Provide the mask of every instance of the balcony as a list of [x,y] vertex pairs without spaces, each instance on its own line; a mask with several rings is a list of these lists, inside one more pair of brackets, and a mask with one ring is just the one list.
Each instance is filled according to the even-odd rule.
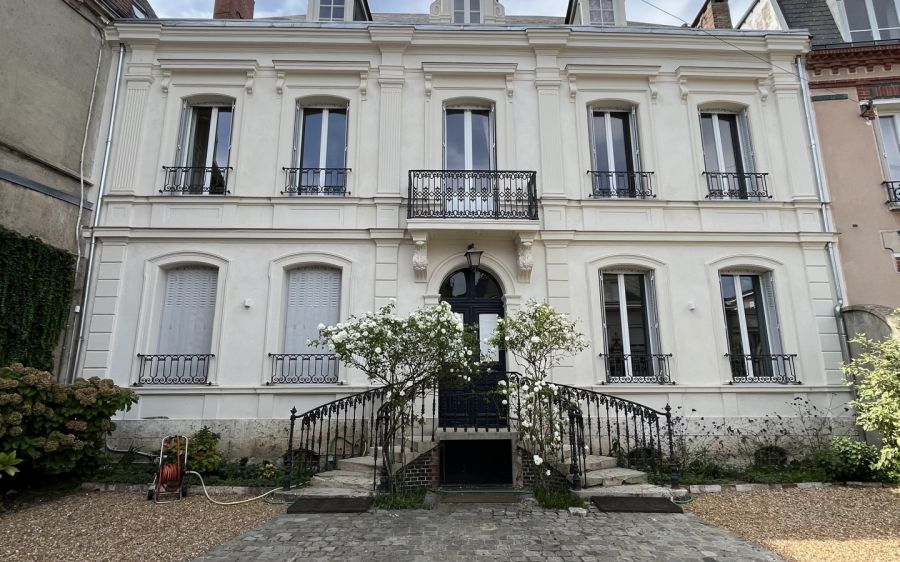
[[657,197],[653,192],[653,172],[626,172],[604,171],[588,171],[592,180],[592,198],[615,199],[619,198],[630,199],[647,199]]
[[338,376],[339,362],[336,356],[332,354],[268,354],[272,359],[272,368],[270,380],[267,385],[282,384],[335,384],[339,382]]
[[601,354],[606,364],[606,383],[635,383],[658,384],[672,384],[669,361],[673,354]]
[[170,167],[164,167],[164,184],[160,193],[203,195],[228,195],[228,182],[232,167],[190,167],[186,166]]
[[210,354],[159,354],[151,355],[137,354],[140,362],[140,368],[138,380],[135,386],[148,385],[204,385],[209,384],[208,377],[210,363],[214,355]]
[[342,197],[347,194],[347,176],[351,169],[347,168],[281,168],[285,171],[286,181],[282,194],[304,196],[323,196]]
[[796,354],[753,354],[749,355],[737,354],[726,354],[730,365],[732,376],[732,384],[755,383],[801,384],[797,379],[795,365]]
[[755,199],[759,200],[772,198],[767,189],[767,179],[768,173],[759,173],[743,172],[739,173],[729,172],[703,172],[707,182],[708,190],[707,199],[716,200],[727,200],[731,199],[742,200]]
[[885,181],[883,184],[887,192],[887,196],[888,198],[886,202],[890,210],[895,211],[900,211],[900,181]]
[[409,196],[408,219],[478,219],[501,220],[505,219],[538,220],[538,210],[536,190],[536,171],[410,170],[409,175]]

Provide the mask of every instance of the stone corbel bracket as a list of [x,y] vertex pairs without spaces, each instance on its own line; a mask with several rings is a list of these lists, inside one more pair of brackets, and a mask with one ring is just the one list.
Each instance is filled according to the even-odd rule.
[[285,72],[276,72],[276,80],[275,84],[276,88],[276,92],[279,96],[283,94],[286,77]]
[[161,89],[164,94],[168,94],[169,90],[172,80],[172,72],[169,70],[165,70],[162,72]]
[[369,78],[369,74],[368,70],[360,71],[360,83],[359,87],[360,93],[360,99],[364,102],[367,98]]
[[412,235],[415,246],[415,250],[412,259],[412,264],[416,282],[426,282],[428,275],[427,235],[428,234],[416,233]]
[[251,70],[246,72],[246,81],[244,87],[248,94],[252,94],[255,80],[256,72],[255,70]]
[[534,239],[534,235],[530,233],[519,233],[516,240],[517,248],[517,271],[518,281],[524,283],[530,283],[532,273],[534,266],[533,247]]

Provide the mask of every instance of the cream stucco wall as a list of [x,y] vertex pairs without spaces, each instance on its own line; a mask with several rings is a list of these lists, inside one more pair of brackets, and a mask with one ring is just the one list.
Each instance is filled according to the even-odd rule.
[[[162,266],[195,261],[219,266],[219,292],[213,341],[212,386],[138,388],[142,400],[126,417],[218,420],[283,418],[293,404],[301,410],[358,390],[367,383],[358,373],[342,371],[342,385],[267,386],[268,354],[279,350],[283,268],[305,262],[334,264],[343,269],[342,316],[367,311],[397,297],[402,312],[436,301],[441,280],[464,262],[463,253],[470,242],[485,251],[483,264],[503,283],[508,311],[533,297],[574,315],[592,346],[554,372],[555,381],[597,388],[605,379],[599,318],[599,270],[624,265],[656,271],[663,351],[673,354],[673,385],[606,385],[603,389],[659,408],[669,401],[721,418],[757,416],[784,406],[798,394],[824,405],[847,399],[838,367],[841,359],[824,245],[835,237],[822,229],[797,78],[786,70],[806,45],[802,34],[732,34],[731,39],[754,56],[724,48],[718,39],[686,30],[652,33],[564,28],[459,30],[354,25],[326,30],[308,25],[269,27],[162,26],[152,23],[119,23],[109,37],[129,44],[129,57],[105,220],[83,374],[110,376],[123,385],[136,381],[137,353],[152,353]],[[496,115],[498,169],[536,171],[540,201],[539,221],[413,220],[406,219],[407,170],[441,168],[442,103],[463,97],[493,103]],[[785,352],[796,353],[799,385],[730,385],[718,270],[739,267],[773,272]],[[236,100],[231,162],[235,170],[228,197],[161,196],[162,166],[171,165],[182,97],[199,94],[228,95]],[[289,166],[295,100],[324,94],[348,100],[350,195],[342,198],[284,197],[282,166]],[[653,171],[656,199],[601,201],[590,197],[587,109],[594,101],[637,105],[644,170]],[[709,201],[706,196],[697,110],[708,107],[748,108],[758,170],[769,173],[770,199],[758,201]],[[414,252],[427,269],[413,270]],[[529,243],[534,269],[526,266]]]

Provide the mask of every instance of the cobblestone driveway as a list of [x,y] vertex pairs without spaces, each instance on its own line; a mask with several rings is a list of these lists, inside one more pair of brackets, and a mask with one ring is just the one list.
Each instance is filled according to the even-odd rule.
[[411,562],[492,560],[591,561],[609,560],[622,561],[779,561],[777,556],[722,529],[709,525],[691,514],[603,514],[592,507],[586,517],[572,516],[568,512],[544,511],[528,502],[518,505],[486,506],[482,505],[444,504],[431,511],[375,511],[363,514],[284,515],[194,560],[200,562],[252,560],[263,561],[310,561]]

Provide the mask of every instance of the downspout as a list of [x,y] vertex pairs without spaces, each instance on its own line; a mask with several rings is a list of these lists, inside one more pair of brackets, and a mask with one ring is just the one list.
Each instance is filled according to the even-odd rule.
[[87,263],[82,294],[82,303],[80,309],[75,312],[80,313],[78,335],[74,360],[69,373],[68,382],[72,382],[80,364],[84,341],[84,333],[86,321],[86,313],[91,286],[96,246],[96,230],[100,223],[103,208],[102,204],[106,189],[106,184],[113,136],[115,125],[125,52],[125,44],[120,44],[110,119],[105,145],[97,200],[94,209]]
[[[803,57],[798,55],[796,61],[801,87],[804,108],[810,142],[810,151],[814,162],[815,182],[821,209],[824,230],[828,233],[834,233],[834,227],[828,207],[825,188],[824,173],[818,140],[819,136],[813,113],[809,84]],[[837,326],[843,361],[847,363],[850,359],[850,352],[847,340],[846,324],[842,312],[844,305],[844,288],[833,242],[826,242],[825,249],[835,286],[834,303],[834,314]]]

